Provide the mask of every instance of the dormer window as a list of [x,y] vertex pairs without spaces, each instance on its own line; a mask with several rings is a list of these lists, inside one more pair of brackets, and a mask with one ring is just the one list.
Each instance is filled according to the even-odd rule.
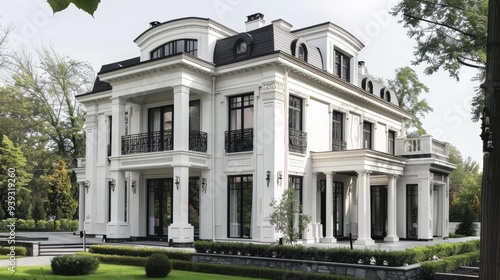
[[300,44],[298,48],[298,52],[297,56],[299,59],[304,61],[307,62],[307,50],[304,44]]
[[385,100],[389,102],[391,102],[391,95],[390,91],[385,88],[381,89],[380,93],[380,97]]
[[367,78],[364,78],[362,81],[362,88],[366,91],[373,94],[373,85],[372,81]]
[[303,61],[307,62],[308,57],[308,53],[304,38],[300,38],[292,41],[291,47],[291,51],[292,55]]
[[157,48],[151,52],[151,59],[155,59],[157,58],[164,57],[184,52],[197,57],[197,39],[180,39],[182,40],[177,40],[169,42]]
[[335,63],[334,74],[343,79],[347,81],[350,81],[350,57],[349,57],[345,54],[337,50],[335,50]]
[[236,45],[236,53],[237,55],[242,54],[246,54],[247,52],[247,47],[248,47],[247,43],[243,40],[239,40]]

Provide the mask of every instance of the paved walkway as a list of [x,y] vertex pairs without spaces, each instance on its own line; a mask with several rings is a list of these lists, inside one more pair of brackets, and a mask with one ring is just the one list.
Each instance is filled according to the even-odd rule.
[[[368,246],[362,245],[353,245],[355,249],[390,250],[401,250],[418,246],[427,246],[442,243],[462,242],[466,241],[479,239],[479,237],[465,237],[463,238],[454,238],[448,239],[436,238],[432,241],[413,241],[403,240],[396,242],[388,242],[378,241],[373,245]],[[30,232],[28,233],[19,233],[16,237],[20,238],[27,237],[36,239],[39,238],[41,244],[70,244],[81,243],[82,241],[79,235],[73,235],[73,233],[48,233]],[[168,247],[168,242],[152,241],[134,241],[119,243],[104,243],[100,237],[86,239],[87,244],[125,245],[139,247],[160,247],[171,250],[184,250],[194,252],[194,248],[178,247]],[[36,257],[25,257],[16,259],[16,266],[44,266],[49,265],[53,256],[38,256]],[[304,244],[304,246],[312,246],[320,248],[350,247],[350,242],[347,240],[342,240],[332,244],[324,243]],[[9,260],[0,260],[0,270],[10,266]],[[4,235],[0,234],[0,240],[2,240]]]

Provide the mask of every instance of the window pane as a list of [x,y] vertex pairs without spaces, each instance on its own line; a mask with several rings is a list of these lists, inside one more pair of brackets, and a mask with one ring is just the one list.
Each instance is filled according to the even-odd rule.
[[244,111],[244,121],[243,128],[245,129],[249,128],[253,128],[254,127],[253,122],[254,122],[253,115],[253,107],[249,107],[251,108],[245,108]]
[[192,130],[200,131],[200,102],[201,101],[198,100],[190,102],[189,113],[189,129]]
[[228,215],[229,219],[228,232],[228,237],[243,238],[251,238],[252,201],[253,183],[251,175],[246,175],[242,176],[229,176],[228,179]]

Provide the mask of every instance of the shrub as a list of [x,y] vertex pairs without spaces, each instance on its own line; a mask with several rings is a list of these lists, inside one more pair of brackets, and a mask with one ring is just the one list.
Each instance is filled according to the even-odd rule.
[[79,227],[79,221],[77,220],[70,220],[69,223],[70,224],[69,231],[77,231]]
[[451,272],[455,270],[460,266],[469,266],[475,263],[479,260],[479,251],[475,251],[464,254],[453,256],[437,261],[432,261],[422,262],[419,271],[419,279],[426,280],[432,280],[435,273],[440,272]]
[[61,230],[64,231],[70,231],[69,223],[67,219],[62,219],[61,221],[60,219],[61,226]]
[[475,214],[471,206],[463,207],[463,211],[462,220],[455,231],[456,234],[459,234],[467,236],[474,236],[476,233],[477,227],[478,226],[474,223],[476,219]]
[[68,256],[62,256],[54,257],[51,261],[51,268],[54,274],[61,275],[71,276],[76,275],[87,275],[92,274],[96,272],[99,266],[99,259],[95,257],[91,256],[81,255],[70,255]]
[[143,257],[147,257],[153,254],[163,254],[170,259],[174,259],[190,261],[192,253],[183,251],[162,249],[160,248],[147,248],[145,247],[141,248],[137,248],[129,246],[123,246],[101,245],[94,245],[90,247],[89,253],[92,253],[108,255],[131,256]]
[[[26,247],[16,245],[14,251],[16,256],[25,256],[27,255],[27,251]],[[5,255],[10,254],[11,250],[11,245],[7,245],[3,246],[0,245],[0,255]]]
[[36,229],[38,230],[45,231],[46,229],[47,221],[43,220],[40,220],[36,221]]
[[169,274],[172,269],[172,265],[168,257],[162,254],[153,254],[147,258],[145,266],[146,276],[148,277],[157,278],[161,278],[165,277]]
[[146,257],[123,256],[98,254],[83,252],[79,252],[78,255],[94,256],[95,257],[99,258],[100,262],[102,263],[115,264],[122,265],[139,266],[144,267],[147,259]]

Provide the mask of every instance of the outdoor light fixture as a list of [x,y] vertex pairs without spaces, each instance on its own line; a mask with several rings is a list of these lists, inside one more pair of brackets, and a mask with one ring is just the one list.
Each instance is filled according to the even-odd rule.
[[85,187],[87,194],[90,187],[90,182],[91,181],[87,180],[85,182]]
[[116,182],[114,178],[111,178],[110,184],[112,192],[113,191],[114,192],[116,184]]
[[133,194],[137,193],[136,192],[136,181],[134,180],[132,180],[131,186]]
[[267,187],[269,187],[270,181],[270,176],[271,172],[268,170],[266,173],[266,177]]
[[281,186],[282,181],[283,177],[282,171],[278,171],[277,174],[277,182],[278,186]]
[[175,182],[174,180],[176,187],[177,191],[179,188],[180,181],[180,177],[179,176],[175,176]]
[[206,178],[202,178],[201,185],[201,189],[205,194],[207,191],[207,187]]

